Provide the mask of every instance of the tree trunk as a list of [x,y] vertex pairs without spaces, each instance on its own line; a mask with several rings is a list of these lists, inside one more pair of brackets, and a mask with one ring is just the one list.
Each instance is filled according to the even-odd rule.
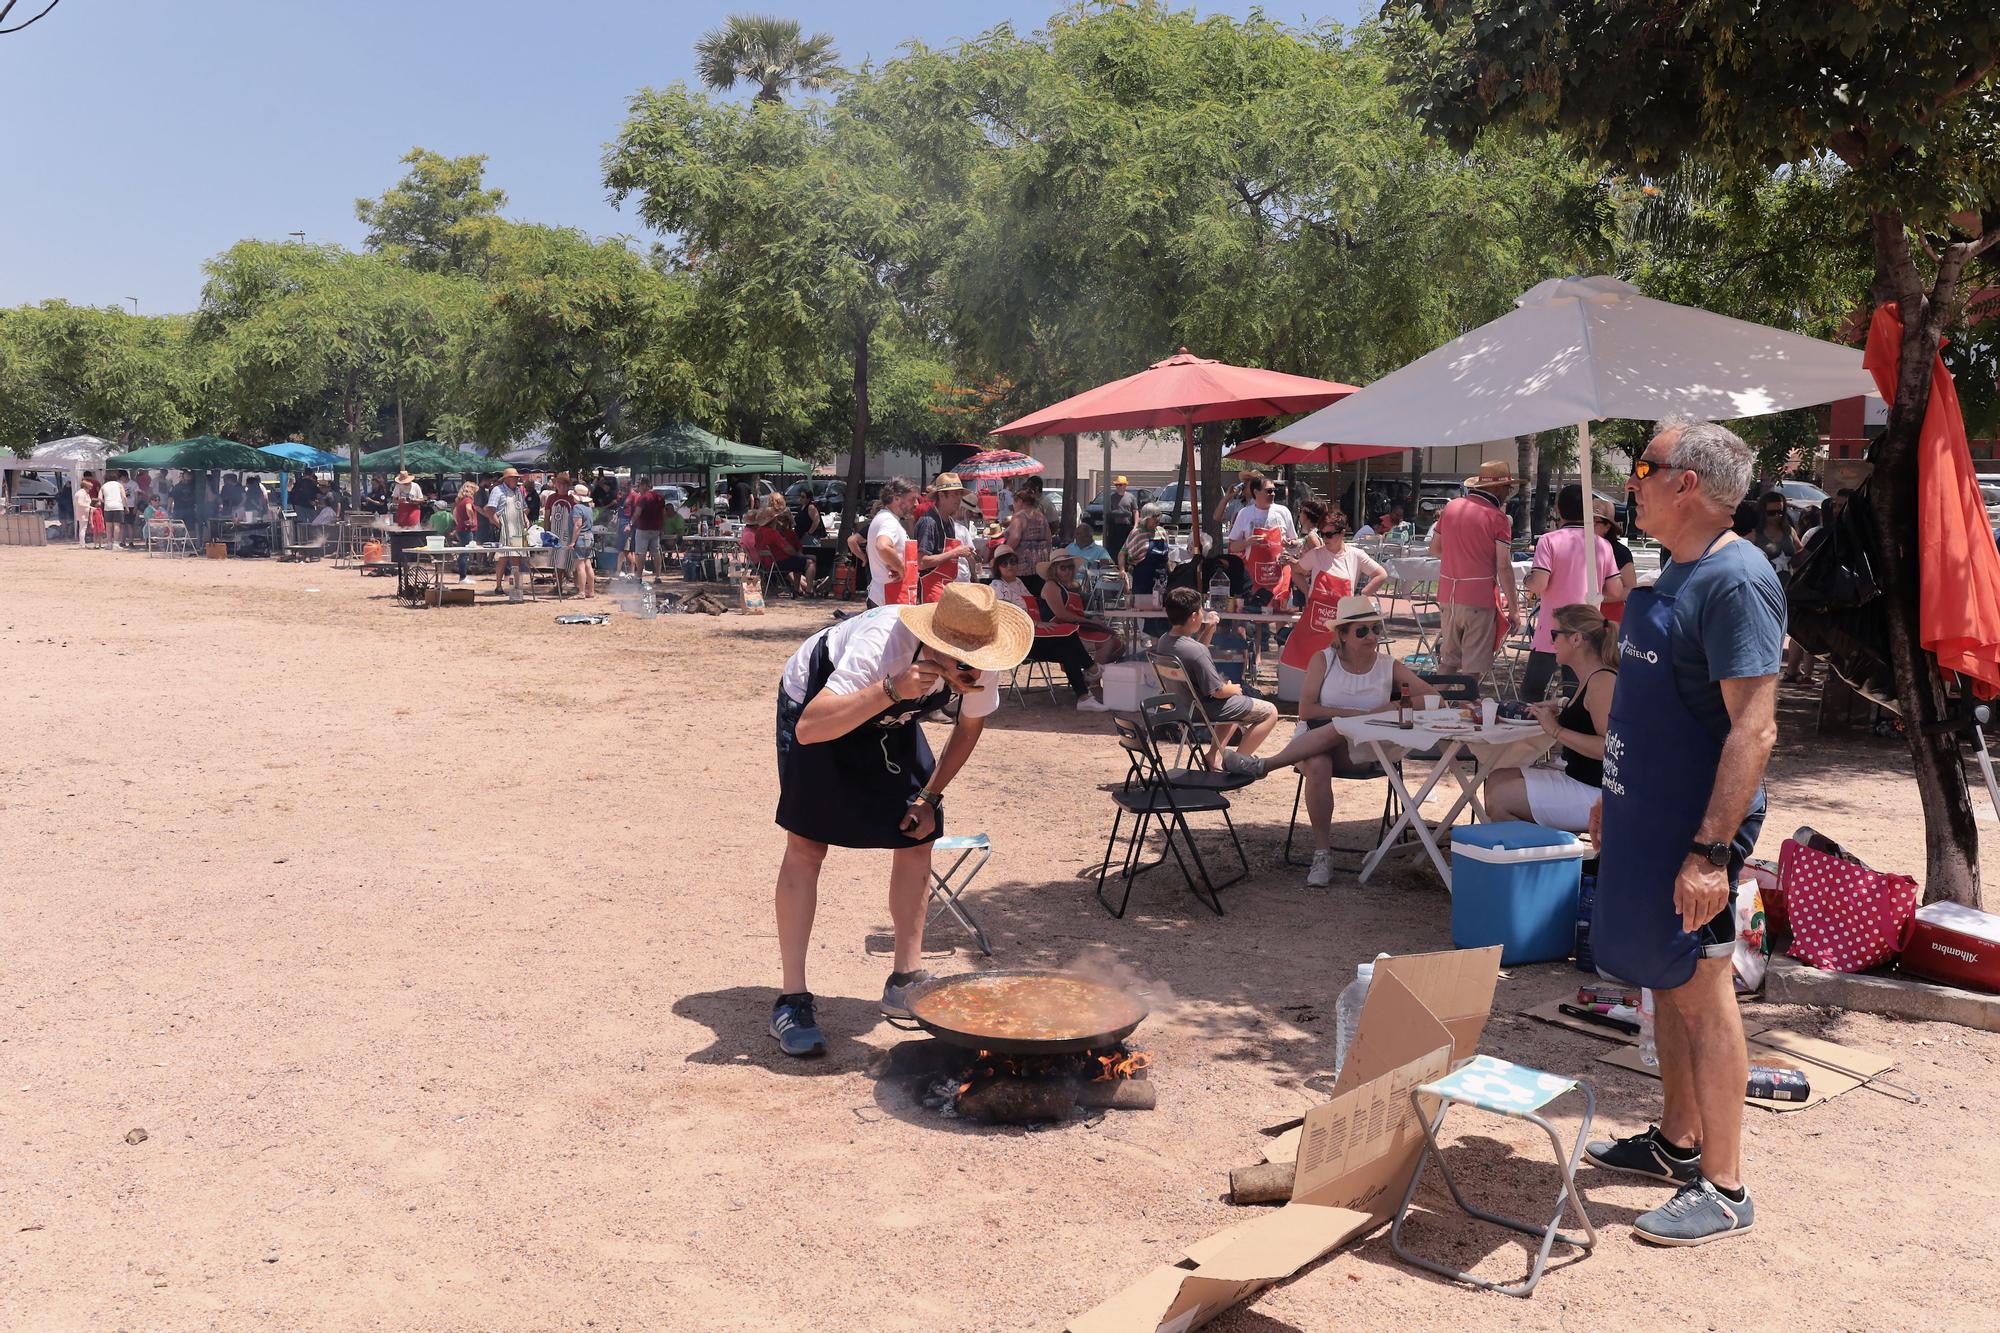
[[362,494],[358,444],[355,438],[358,422],[359,368],[350,368],[345,380],[343,403],[343,441],[348,451],[350,460],[350,501],[357,504]]
[[1197,449],[1196,456],[1200,478],[1199,497],[1208,511],[1201,517],[1203,530],[1209,534],[1214,544],[1213,548],[1218,555],[1222,552],[1224,534],[1215,512],[1224,493],[1221,476],[1221,453],[1223,422],[1210,422],[1199,427],[1196,434]]
[[[1531,534],[1530,502],[1525,487],[1517,487],[1511,506],[1514,522],[1514,534],[1517,541]],[[1530,475],[1533,462],[1536,436],[1532,433],[1516,436],[1517,454],[1515,473],[1517,477],[1525,479]]]
[[840,536],[843,550],[847,536],[860,528],[866,475],[866,456],[869,413],[868,398],[868,378],[870,359],[870,329],[865,325],[856,330],[853,354],[853,397],[854,401],[851,450],[846,483],[846,498],[843,503]]
[[1551,491],[1554,446],[1547,431],[1538,436],[1530,523],[1532,535],[1538,536],[1547,529],[1551,505]]
[[1058,518],[1059,544],[1066,545],[1075,539],[1075,518],[1080,498],[1078,487],[1079,451],[1079,435],[1073,432],[1062,435],[1063,500]]
[[1918,439],[1926,413],[1943,318],[1955,294],[1958,267],[1943,262],[1931,293],[1924,295],[1899,214],[1877,214],[1873,219],[1879,271],[1893,284],[1904,326],[1896,390],[1886,429],[1870,450],[1873,483],[1869,490],[1880,535],[1889,642],[1897,695],[1925,819],[1924,902],[1948,900],[1978,908],[1982,901],[1977,834],[1957,731],[1926,734],[1947,715],[1948,705],[1935,657],[1921,648],[1921,571],[1917,545],[1919,477]]

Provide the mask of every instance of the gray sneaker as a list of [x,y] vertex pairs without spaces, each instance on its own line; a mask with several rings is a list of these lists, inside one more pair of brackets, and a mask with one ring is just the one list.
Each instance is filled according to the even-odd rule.
[[883,1014],[889,1017],[907,1019],[911,1017],[907,1004],[908,993],[914,987],[930,979],[930,972],[923,970],[908,973],[905,981],[899,985],[892,980],[885,980],[880,1008]]
[[1262,758],[1252,755],[1244,755],[1232,750],[1224,753],[1221,760],[1223,771],[1233,776],[1261,779],[1266,776],[1266,763]]
[[1634,1231],[1641,1239],[1665,1246],[1694,1246],[1746,1232],[1754,1227],[1754,1206],[1746,1192],[1742,1203],[1732,1201],[1703,1176],[1682,1187],[1666,1204],[1640,1216],[1634,1221]]
[[773,1007],[769,1028],[770,1034],[779,1041],[782,1051],[790,1057],[822,1057],[827,1051],[826,1041],[816,1021],[814,997],[808,992],[779,996]]
[[1586,1147],[1586,1157],[1597,1165],[1678,1185],[1686,1185],[1700,1179],[1700,1155],[1681,1160],[1666,1152],[1668,1144],[1655,1125],[1645,1132],[1613,1141],[1592,1141]]

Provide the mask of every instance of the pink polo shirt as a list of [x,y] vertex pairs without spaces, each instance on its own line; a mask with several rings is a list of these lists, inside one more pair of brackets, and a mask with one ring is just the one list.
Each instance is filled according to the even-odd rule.
[[1439,601],[1443,604],[1490,608],[1497,606],[1496,546],[1511,544],[1512,520],[1499,504],[1477,492],[1451,499],[1439,517],[1438,555],[1440,560]]
[[[1585,566],[1584,528],[1569,525],[1546,533],[1537,542],[1533,557],[1533,569],[1548,571],[1549,581],[1542,593],[1533,644],[1534,651],[1553,652],[1554,611],[1563,606],[1585,602],[1588,585]],[[1598,586],[1618,572],[1615,556],[1607,540],[1596,537]]]

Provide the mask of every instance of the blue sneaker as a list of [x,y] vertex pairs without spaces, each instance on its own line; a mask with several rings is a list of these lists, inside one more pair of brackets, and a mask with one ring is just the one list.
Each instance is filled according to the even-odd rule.
[[783,1053],[795,1057],[815,1057],[824,1055],[828,1049],[825,1039],[816,1021],[814,997],[808,992],[779,996],[773,1007],[769,1030],[771,1035],[778,1040]]
[[1647,1131],[1621,1139],[1589,1142],[1585,1151],[1588,1159],[1600,1166],[1682,1186],[1689,1185],[1700,1178],[1700,1156],[1698,1152],[1688,1157],[1673,1156],[1667,1149],[1671,1146],[1655,1126],[1649,1126]]
[[1638,1217],[1633,1224],[1636,1236],[1662,1246],[1694,1246],[1746,1232],[1754,1227],[1754,1207],[1746,1191],[1742,1202],[1732,1201],[1703,1176],[1684,1186],[1664,1205]]

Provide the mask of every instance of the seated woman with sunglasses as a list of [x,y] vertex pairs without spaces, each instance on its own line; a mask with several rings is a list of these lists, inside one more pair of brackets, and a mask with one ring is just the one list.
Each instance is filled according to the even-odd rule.
[[1419,698],[1431,688],[1408,666],[1381,651],[1383,623],[1381,611],[1371,597],[1346,596],[1338,603],[1333,644],[1315,656],[1306,672],[1299,701],[1300,724],[1287,746],[1268,757],[1228,754],[1223,757],[1224,771],[1257,779],[1289,764],[1300,764],[1305,780],[1305,797],[1313,829],[1316,854],[1306,882],[1308,887],[1325,887],[1331,880],[1332,777],[1337,772],[1354,772],[1365,762],[1350,756],[1346,739],[1329,724],[1333,718],[1378,713],[1389,707],[1397,692],[1404,689]]
[[1595,608],[1576,603],[1555,609],[1553,636],[1557,660],[1583,683],[1567,700],[1531,704],[1536,720],[1563,748],[1564,768],[1500,769],[1490,775],[1483,801],[1492,820],[1523,820],[1574,833],[1587,832],[1591,808],[1600,800],[1603,772],[1604,739],[1617,677],[1617,627]]

